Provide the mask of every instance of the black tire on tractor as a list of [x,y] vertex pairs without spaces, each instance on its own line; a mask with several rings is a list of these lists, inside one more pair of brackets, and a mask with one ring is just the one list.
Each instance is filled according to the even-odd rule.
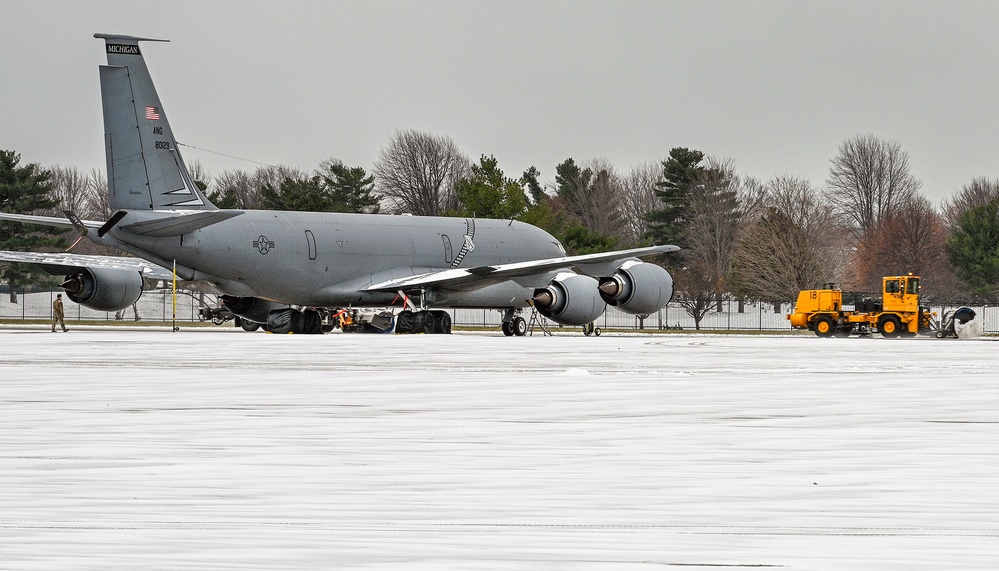
[[878,329],[884,338],[893,338],[898,337],[901,333],[902,328],[900,319],[894,315],[886,315],[878,319]]
[[813,326],[813,329],[816,335],[820,337],[831,337],[835,330],[835,325],[832,319],[827,316],[823,316],[816,319]]

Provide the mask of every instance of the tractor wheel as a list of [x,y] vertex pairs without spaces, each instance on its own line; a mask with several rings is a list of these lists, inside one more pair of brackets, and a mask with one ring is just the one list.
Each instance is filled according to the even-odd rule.
[[901,323],[898,317],[893,315],[889,315],[883,316],[878,320],[878,329],[885,338],[893,338],[897,337],[901,334],[902,328]]
[[835,330],[835,326],[831,318],[823,316],[815,320],[813,327],[815,334],[820,337],[831,337]]

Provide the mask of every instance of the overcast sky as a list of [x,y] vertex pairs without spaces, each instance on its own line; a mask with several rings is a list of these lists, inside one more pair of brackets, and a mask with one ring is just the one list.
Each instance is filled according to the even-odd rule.
[[[764,180],[779,174],[799,175],[823,186],[838,146],[849,137],[867,133],[900,143],[928,197],[939,203],[975,176],[999,177],[999,2],[836,1],[642,2],[473,2],[467,1],[375,2],[291,1],[193,2],[4,0],[0,31],[0,148],[21,152],[23,162],[105,168],[97,65],[106,63],[103,41],[92,38],[95,31],[167,39],[172,43],[146,43],[142,49],[179,143],[270,164],[285,164],[311,170],[330,156],[369,170],[396,129],[412,129],[450,136],[472,160],[492,153],[508,176],[517,177],[532,164],[551,182],[555,166],[569,156],[580,162],[605,157],[622,174],[640,163],[661,161],[672,147],[683,146],[735,162],[739,172]],[[187,161],[199,160],[211,172],[258,166],[201,150],[183,149]]]

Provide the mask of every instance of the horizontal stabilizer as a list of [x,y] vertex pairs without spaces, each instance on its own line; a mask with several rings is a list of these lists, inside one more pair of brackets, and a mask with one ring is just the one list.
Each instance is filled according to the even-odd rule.
[[123,226],[119,229],[134,234],[153,237],[180,236],[234,217],[243,214],[241,210],[213,210],[209,211],[197,211],[187,214],[180,214],[166,218],[157,218]]
[[[66,218],[7,213],[0,212],[0,220],[5,220],[30,224],[35,224],[63,228],[74,228],[75,226],[73,222]],[[91,221],[82,221],[76,219],[87,228],[91,228],[95,229],[100,228],[103,222]]]

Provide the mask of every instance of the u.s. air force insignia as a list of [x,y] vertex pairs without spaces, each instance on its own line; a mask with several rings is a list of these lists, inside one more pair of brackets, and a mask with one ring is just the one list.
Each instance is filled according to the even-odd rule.
[[275,247],[275,242],[271,240],[268,240],[266,236],[262,235],[256,240],[252,242],[253,247],[257,249],[262,255],[266,255],[269,251]]

